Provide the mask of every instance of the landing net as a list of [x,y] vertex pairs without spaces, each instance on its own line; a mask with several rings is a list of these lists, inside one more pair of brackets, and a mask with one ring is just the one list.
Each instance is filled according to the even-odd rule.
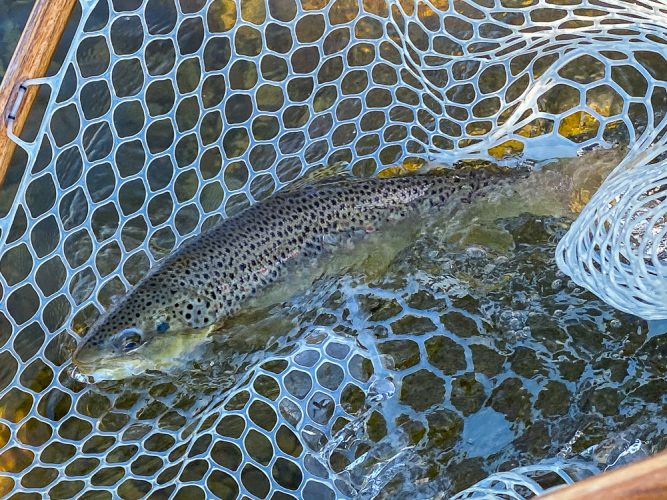
[[[141,399],[115,387],[85,387],[67,377],[70,347],[98,314],[166,254],[199,231],[265,197],[316,166],[346,161],[356,175],[370,175],[400,162],[480,160],[512,165],[617,145],[629,145],[628,156],[583,211],[557,249],[560,268],[614,306],[650,318],[667,317],[666,182],[662,131],[667,95],[667,2],[544,0],[456,0],[450,1],[296,0],[80,0],[81,20],[62,68],[54,77],[27,83],[51,90],[44,117],[34,142],[14,138],[28,154],[27,167],[7,214],[0,221],[0,338],[4,344],[0,357],[0,483],[3,493],[24,492],[61,497],[94,491],[135,499],[156,490],[178,497],[329,497],[379,491],[409,457],[390,453],[370,458],[362,429],[396,390],[375,346],[327,330],[305,334],[274,356],[247,361],[247,375],[233,380],[224,394],[214,383],[202,390],[210,395],[195,401],[173,381],[145,390]],[[406,372],[416,383],[451,371],[446,365],[428,364],[428,344],[448,344],[431,333],[417,339],[419,363]],[[387,318],[407,314],[411,306],[403,304]],[[349,465],[368,458],[357,477]],[[343,467],[332,467],[333,456],[346,456]],[[399,448],[412,453],[407,437]]]

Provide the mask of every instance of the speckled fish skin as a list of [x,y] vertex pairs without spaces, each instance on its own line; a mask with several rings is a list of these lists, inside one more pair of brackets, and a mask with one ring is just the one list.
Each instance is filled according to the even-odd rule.
[[[382,230],[383,224],[402,219],[420,210],[430,211],[457,201],[469,201],[488,192],[501,181],[513,177],[505,171],[476,170],[450,171],[439,174],[421,174],[398,177],[365,179],[342,177],[280,191],[269,198],[252,206],[237,216],[227,219],[183,245],[159,264],[125,296],[94,324],[74,356],[74,363],[93,363],[101,357],[120,357],[150,341],[155,336],[201,330],[237,313],[250,299],[257,296],[302,263],[335,249],[331,242],[361,238],[365,233]],[[129,335],[135,340],[130,344],[123,338]]]

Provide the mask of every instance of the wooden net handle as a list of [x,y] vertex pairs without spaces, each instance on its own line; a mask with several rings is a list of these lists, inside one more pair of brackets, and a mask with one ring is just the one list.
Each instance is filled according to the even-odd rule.
[[28,87],[14,116],[12,112],[22,83],[29,79],[44,77],[46,73],[77,0],[36,0],[35,4],[20,38],[15,51],[0,85],[0,187],[3,183],[16,145],[8,136],[7,131],[11,119],[14,121],[13,134],[20,135],[38,91],[38,87]]
[[656,455],[600,475],[589,478],[540,497],[547,500],[652,500],[667,499],[667,452],[663,452]]

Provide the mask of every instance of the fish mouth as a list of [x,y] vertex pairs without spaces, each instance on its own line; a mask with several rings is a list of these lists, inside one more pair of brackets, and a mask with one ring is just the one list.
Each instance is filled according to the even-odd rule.
[[105,360],[100,355],[89,349],[86,349],[86,345],[87,344],[83,343],[75,350],[71,357],[73,364],[77,365],[90,365],[103,362]]
[[118,357],[78,359],[74,356],[72,360],[74,369],[72,375],[75,380],[84,381],[92,383],[109,380],[120,380],[141,374],[150,368],[150,362],[137,356],[117,356]]
[[131,353],[113,354],[83,349],[85,345],[76,351],[72,357],[77,379],[87,378],[95,382],[109,380],[119,380],[140,375],[150,370],[161,371],[168,371],[183,365],[191,358],[197,357],[193,353],[207,341],[208,334],[215,328],[211,327],[197,331],[180,332],[167,337],[154,338]]

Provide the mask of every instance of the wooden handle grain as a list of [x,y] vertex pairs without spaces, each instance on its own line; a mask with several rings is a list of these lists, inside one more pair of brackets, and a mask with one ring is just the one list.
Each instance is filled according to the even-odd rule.
[[[24,29],[0,86],[0,187],[3,182],[15,149],[15,144],[7,135],[10,116],[22,82],[29,79],[42,77],[45,75],[77,0],[36,0],[33,9]],[[26,92],[14,119],[13,133],[17,135],[21,133],[38,90],[36,87],[30,87]]]
[[546,500],[654,500],[667,499],[667,452],[663,452],[653,456],[633,463],[606,473],[601,474],[555,491],[540,497]]

